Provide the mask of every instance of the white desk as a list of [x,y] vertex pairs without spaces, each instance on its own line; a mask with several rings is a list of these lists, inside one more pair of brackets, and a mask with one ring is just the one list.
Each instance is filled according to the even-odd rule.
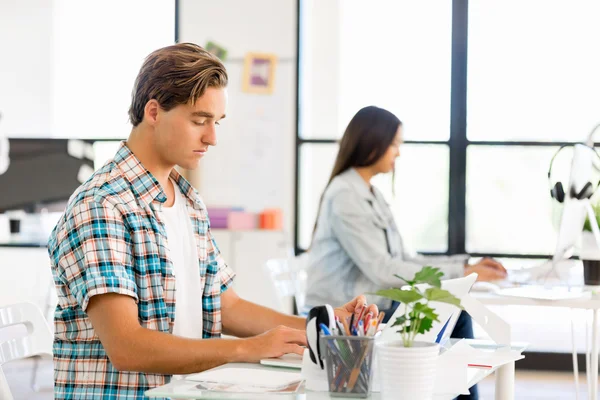
[[[248,394],[203,392],[196,389],[197,382],[182,380],[177,380],[165,385],[149,390],[144,394],[148,397],[163,397],[183,399],[227,399],[246,400],[263,399],[267,397],[301,400],[312,400],[345,399],[341,397],[330,397],[329,392],[319,392],[307,391],[301,388],[300,393],[290,394],[274,394],[270,396],[264,393]],[[514,400],[514,384],[515,364],[514,361],[505,364],[495,369],[484,369],[468,368],[469,387],[478,383],[493,372],[496,372],[496,389],[495,396],[496,400]],[[234,367],[263,369],[277,371],[282,369],[256,364],[229,364],[217,368]],[[440,394],[434,394],[434,400],[450,400],[456,397],[458,393]],[[380,393],[371,393],[370,400],[377,400],[381,399]]]
[[[472,296],[484,304],[498,306],[504,305],[521,306],[556,307],[580,309],[588,310],[592,312],[591,347],[591,353],[589,357],[586,357],[586,372],[588,384],[589,400],[598,400],[598,361],[599,343],[600,339],[598,329],[598,321],[600,306],[600,295],[596,295],[590,298],[585,298],[558,300],[540,300],[525,298],[502,296],[492,293],[471,292]],[[588,345],[586,342],[586,355],[588,352]]]

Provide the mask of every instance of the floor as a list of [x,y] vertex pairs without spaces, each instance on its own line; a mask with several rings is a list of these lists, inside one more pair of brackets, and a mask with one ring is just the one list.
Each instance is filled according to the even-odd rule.
[[[567,373],[524,371],[517,371],[516,390],[515,399],[523,400],[544,399],[576,399],[575,394],[572,373]],[[3,368],[15,400],[49,400],[53,399],[52,390],[52,363],[48,360],[41,360],[39,365],[38,382],[40,389],[36,392],[31,389],[31,383],[33,360],[24,360],[7,364]],[[480,400],[494,400],[494,379],[493,374],[480,384]],[[584,376],[579,376],[582,381],[580,388],[580,399],[586,399]]]

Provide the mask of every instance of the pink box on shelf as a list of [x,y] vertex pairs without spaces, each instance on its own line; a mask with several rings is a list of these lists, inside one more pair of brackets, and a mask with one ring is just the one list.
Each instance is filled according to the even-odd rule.
[[257,217],[255,214],[247,212],[233,211],[228,214],[228,229],[233,230],[253,230],[257,228]]

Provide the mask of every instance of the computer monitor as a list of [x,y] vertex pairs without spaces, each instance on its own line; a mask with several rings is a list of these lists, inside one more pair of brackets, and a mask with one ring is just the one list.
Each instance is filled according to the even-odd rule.
[[579,193],[587,182],[593,182],[594,187],[596,186],[593,178],[594,168],[594,163],[599,157],[594,153],[594,149],[582,144],[575,144],[568,185],[565,189],[565,198],[555,250],[553,257],[553,264],[571,257],[574,253],[575,248],[578,244],[582,233],[587,211],[587,201],[579,201],[571,196],[572,192]]
[[24,209],[30,212],[40,205],[68,200],[73,193],[94,171],[94,160],[93,141],[87,140],[59,139],[9,139],[9,167],[0,177],[0,212],[16,209]]

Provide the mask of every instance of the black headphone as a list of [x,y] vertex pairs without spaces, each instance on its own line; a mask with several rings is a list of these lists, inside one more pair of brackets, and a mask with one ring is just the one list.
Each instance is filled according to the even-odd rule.
[[[572,184],[568,195],[572,198],[580,200],[584,199],[588,199],[593,195],[600,184],[600,181],[595,187],[591,182],[587,182],[579,192],[576,191],[574,186]],[[559,203],[563,203],[567,194],[565,191],[565,187],[561,181],[557,181],[554,185],[550,187],[550,191],[551,197],[558,201]],[[551,176],[553,164],[556,157],[563,149],[574,145],[562,145],[553,156],[551,160],[548,172],[548,176],[549,184],[552,185],[551,180]],[[586,144],[585,146],[597,156],[600,161],[600,155],[596,152],[594,148]]]
[[310,357],[313,363],[317,364],[322,369],[324,369],[323,356],[319,340],[321,331],[320,325],[323,324],[331,330],[335,325],[335,318],[334,309],[329,305],[327,304],[322,306],[317,306],[311,309],[306,320],[306,331],[308,348]]

